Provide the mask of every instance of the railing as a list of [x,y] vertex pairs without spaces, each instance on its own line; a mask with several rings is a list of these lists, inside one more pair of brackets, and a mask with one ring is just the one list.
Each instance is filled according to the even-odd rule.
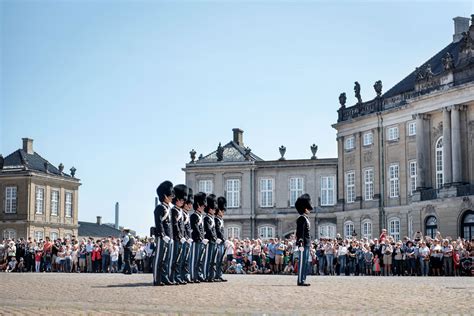
[[436,199],[437,197],[438,190],[436,189],[425,189],[420,192],[420,200],[423,201]]
[[458,197],[463,196],[474,195],[474,184],[463,184],[465,185],[461,185],[457,186],[457,195]]

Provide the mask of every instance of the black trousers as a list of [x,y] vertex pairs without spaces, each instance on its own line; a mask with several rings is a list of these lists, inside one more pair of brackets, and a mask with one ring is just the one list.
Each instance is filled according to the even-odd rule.
[[123,273],[131,273],[130,260],[131,256],[131,252],[129,248],[124,248],[124,266]]

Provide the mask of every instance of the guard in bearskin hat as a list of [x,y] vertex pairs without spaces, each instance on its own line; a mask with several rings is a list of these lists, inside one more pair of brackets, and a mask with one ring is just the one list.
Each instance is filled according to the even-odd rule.
[[200,192],[194,196],[194,200],[193,204],[194,212],[190,217],[192,243],[190,261],[190,267],[191,281],[195,283],[200,283],[203,279],[203,270],[201,256],[202,258],[204,236],[203,217],[204,217],[203,213],[206,206],[206,193]]
[[181,221],[182,225],[181,230],[186,241],[187,242],[182,243],[181,255],[178,263],[179,273],[180,279],[186,282],[191,282],[190,275],[189,259],[190,257],[190,249],[192,244],[190,216],[189,211],[191,211],[193,206],[193,192],[191,188],[188,188],[188,193],[187,198],[182,209],[183,220]]
[[155,250],[155,255],[153,263],[153,285],[157,286],[158,285],[172,284],[169,279],[166,267],[167,258],[164,254],[169,253],[168,249],[171,241],[170,216],[171,203],[174,196],[173,185],[170,181],[165,181],[159,185],[156,191],[160,202],[156,207],[154,211],[155,227],[152,227],[151,231],[155,238],[156,245]]
[[297,282],[298,286],[309,286],[310,284],[306,283],[307,267],[309,259],[309,255],[311,242],[310,235],[310,221],[308,216],[313,208],[311,204],[311,199],[308,194],[304,194],[298,198],[295,203],[295,207],[300,215],[296,222],[297,226],[296,233],[296,239],[299,251],[298,280]]
[[186,238],[184,236],[183,213],[182,208],[183,208],[188,196],[188,189],[185,184],[175,185],[174,189],[175,196],[172,201],[174,205],[171,211],[171,225],[172,229],[173,237],[170,248],[171,250],[169,258],[169,268],[168,272],[170,281],[176,284],[186,284],[186,281],[182,280],[180,275],[179,264],[181,256],[182,250],[182,245],[186,242]]
[[225,241],[224,232],[224,223],[223,216],[226,210],[226,197],[220,196],[217,200],[217,207],[215,217],[215,227],[217,239],[216,242],[217,246],[216,247],[215,263],[216,267],[216,274],[214,280],[220,282],[225,282],[228,281],[222,278],[223,271],[222,270],[222,264],[225,252],[224,239]]
[[205,209],[204,224],[204,228],[205,236],[203,242],[205,246],[204,261],[204,282],[214,282],[215,274],[215,257],[217,236],[216,233],[214,216],[217,205],[216,197],[214,194],[210,194],[207,198],[207,205]]

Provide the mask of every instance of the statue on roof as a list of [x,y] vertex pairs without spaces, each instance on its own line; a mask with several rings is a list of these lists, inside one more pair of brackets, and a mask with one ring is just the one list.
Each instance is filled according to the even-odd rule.
[[427,64],[424,71],[424,75],[425,79],[429,79],[428,80],[432,78],[434,74],[433,73],[431,69],[431,65],[429,64]]
[[454,68],[454,64],[453,57],[451,54],[452,53],[447,52],[445,56],[445,57],[442,58],[442,61],[444,70],[452,70]]
[[344,92],[340,94],[339,97],[339,102],[341,107],[344,108],[346,103],[346,98],[347,100],[346,93]]
[[222,144],[220,142],[217,149],[216,157],[217,155],[217,161],[222,161],[223,159],[224,148],[220,145]]
[[362,103],[361,95],[360,92],[361,88],[359,83],[356,80],[354,88],[355,96],[357,98],[358,102],[358,104]]
[[377,97],[380,97],[382,93],[382,82],[383,81],[379,80],[375,82],[374,86],[373,86],[375,91],[377,95]]
[[250,160],[251,156],[251,149],[248,147],[245,148],[244,156],[246,160]]

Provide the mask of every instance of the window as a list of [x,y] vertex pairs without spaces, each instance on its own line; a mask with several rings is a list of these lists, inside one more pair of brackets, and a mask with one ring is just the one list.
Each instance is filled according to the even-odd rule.
[[400,221],[398,218],[394,218],[394,219],[389,220],[389,235],[393,237],[395,241],[401,240],[400,239]]
[[389,187],[389,194],[390,198],[395,198],[399,196],[399,165],[397,164],[393,164],[389,166],[389,182],[390,180]]
[[388,140],[391,141],[395,141],[399,139],[399,132],[398,127],[394,126],[395,127],[389,127],[387,132],[388,136]]
[[274,227],[270,226],[263,226],[259,228],[259,234],[262,239],[274,238]]
[[321,206],[326,206],[335,205],[335,176],[329,176],[325,177],[321,177]]
[[364,146],[368,146],[373,144],[373,134],[372,132],[368,132],[363,135],[363,144]]
[[374,190],[374,168],[364,169],[364,198],[367,202],[369,200],[373,200]]
[[50,237],[52,241],[57,240],[59,236],[57,232],[51,232]]
[[408,135],[411,136],[417,135],[416,134],[416,123],[414,120],[413,122],[409,122],[408,127]]
[[230,208],[238,208],[240,205],[240,180],[238,179],[230,179],[226,181],[226,194],[227,206]]
[[16,230],[14,229],[5,229],[3,232],[3,239],[6,240],[10,239],[12,240],[16,239]]
[[426,232],[426,236],[430,236],[431,238],[435,238],[437,229],[438,229],[437,222],[437,218],[434,216],[430,216],[426,218],[425,222]]
[[72,234],[70,233],[66,233],[64,238],[68,240],[71,240],[72,238]]
[[59,205],[59,191],[57,190],[52,190],[51,193],[51,215],[56,216],[58,215]]
[[436,144],[435,154],[436,164],[436,188],[438,188],[439,189],[443,187],[444,181],[443,168],[444,170],[443,161],[443,140],[441,136],[437,141]]
[[17,187],[12,186],[10,187],[6,187],[5,190],[5,213],[16,213],[17,211]]
[[290,178],[289,180],[290,200],[290,206],[294,206],[295,202],[296,202],[297,198],[303,194],[303,178]]
[[336,226],[337,225],[327,223],[319,225],[319,234],[320,238],[329,238],[334,239],[336,236]]
[[200,180],[199,183],[199,192],[203,192],[207,194],[211,194],[213,190],[213,185],[212,180]]
[[355,148],[355,140],[354,136],[352,136],[347,138],[346,137],[345,144],[345,149],[347,150],[351,150]]
[[372,237],[372,221],[368,219],[367,219],[362,222],[362,237],[364,238],[371,239]]
[[273,179],[260,179],[260,206],[263,207],[272,207],[273,205]]
[[355,200],[355,172],[353,171],[351,171],[346,173],[346,197],[347,203],[353,203]]
[[40,187],[36,187],[36,199],[35,206],[36,214],[43,214],[44,208],[44,188]]
[[66,192],[65,197],[65,217],[72,217],[72,203],[73,197],[71,192]]
[[461,237],[467,240],[472,240],[473,237],[474,239],[474,212],[471,210],[467,210],[469,211],[466,211],[462,218],[461,227],[461,232],[462,236]]
[[232,226],[231,226],[227,228],[227,238],[231,238],[233,239],[235,238],[240,239],[240,227]]
[[409,189],[410,195],[413,195],[416,189],[417,171],[417,165],[416,161],[410,161],[409,164],[409,175],[410,177],[409,181],[410,185]]
[[44,239],[44,232],[42,231],[35,231],[35,235],[34,236],[36,237],[34,237],[37,242]]
[[354,231],[354,223],[351,221],[349,221],[344,223],[344,238],[348,238],[350,239],[352,238],[352,234]]

